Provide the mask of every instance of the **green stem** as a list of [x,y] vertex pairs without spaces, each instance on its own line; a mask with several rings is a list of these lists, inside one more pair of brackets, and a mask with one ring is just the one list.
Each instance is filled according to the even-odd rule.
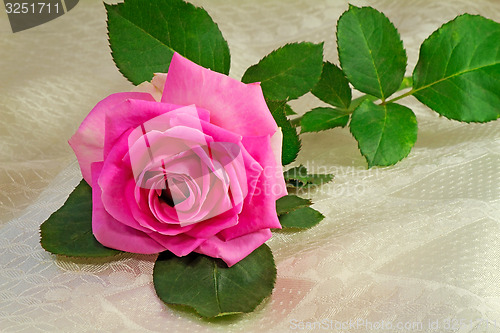
[[396,101],[412,95],[414,94],[416,90],[414,88],[406,93],[392,99],[381,103],[381,105],[384,105],[395,102]]
[[[348,114],[353,113],[356,108],[365,100],[375,101],[380,98],[370,95],[366,94],[352,100],[350,105],[348,109],[336,108],[339,110],[344,111]],[[413,80],[411,76],[404,77],[401,85],[397,91],[400,91],[412,87],[413,83]],[[392,99],[384,101],[382,101],[381,105],[385,105],[406,97],[411,95],[416,91],[413,89],[408,92]],[[302,117],[301,116],[290,120],[291,124],[295,127],[300,126],[300,122]]]

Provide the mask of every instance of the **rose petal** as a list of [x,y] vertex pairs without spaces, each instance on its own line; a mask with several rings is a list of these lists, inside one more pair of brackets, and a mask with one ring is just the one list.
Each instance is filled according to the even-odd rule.
[[194,238],[187,235],[182,234],[175,236],[169,236],[163,235],[156,233],[151,233],[151,237],[163,246],[168,250],[172,252],[177,256],[184,256],[190,253],[200,245],[205,240],[201,238]]
[[[146,219],[155,219],[149,211],[137,210],[137,206],[134,193],[134,189],[136,185],[130,165],[130,161],[127,154],[128,146],[128,142],[127,138],[130,131],[124,133],[120,139],[115,145],[104,162],[98,183],[102,190],[101,199],[105,208],[110,215],[117,220],[133,228],[140,230],[148,230],[137,222]],[[136,209],[139,216],[134,216],[132,209]]]
[[278,128],[278,129],[272,136],[270,140],[271,150],[272,150],[275,157],[276,163],[277,165],[282,166],[282,152],[283,136],[281,128]]
[[128,99],[132,99],[154,101],[154,98],[149,94],[137,92],[127,92],[123,93],[112,94],[98,103],[90,112],[81,124],[75,134],[70,138],[69,143],[76,155],[84,178],[89,185],[92,184],[91,171],[91,163],[103,160],[103,152],[105,132],[105,115],[106,111],[123,102]]
[[103,205],[101,199],[101,189],[98,183],[98,179],[102,168],[103,162],[97,162],[92,164],[91,168],[93,181],[92,188],[93,207],[92,216],[92,227],[93,233],[97,240],[103,245],[107,247],[123,251],[145,254],[151,254],[166,251],[164,247],[150,237],[148,234],[129,227],[121,223],[108,214]]
[[215,235],[221,231],[230,227],[238,224],[238,211],[233,208],[219,215],[207,220],[203,221],[203,223],[193,225],[194,227],[185,234],[190,235],[188,236],[199,238],[206,239],[210,238]]
[[163,73],[155,73],[153,79],[149,82],[144,82],[140,84],[133,89],[134,92],[143,92],[148,93],[153,96],[156,101],[160,103],[167,75]]
[[164,88],[167,77],[167,73],[154,73],[154,76],[151,82],[162,94],[164,89]]
[[286,186],[282,174],[281,165],[277,165],[275,157],[270,147],[270,137],[245,137],[242,142],[248,153],[252,155],[259,164],[266,166],[257,181],[255,191],[252,196],[248,195],[241,212],[239,216],[239,221],[238,225],[222,231],[218,236],[224,240],[229,240],[264,229],[275,228],[281,228],[276,211],[276,199],[287,194]]
[[270,230],[261,230],[227,241],[225,241],[216,236],[213,237],[202,243],[194,252],[195,252],[216,258],[220,258],[225,261],[228,266],[232,266],[247,256],[264,243],[270,238],[272,234]]
[[259,84],[244,84],[225,75],[204,68],[190,61],[174,52],[171,62],[162,98],[162,102],[180,105],[189,105],[194,104],[199,107],[209,110],[211,117],[211,123],[244,136],[252,136],[271,135],[275,133],[277,126],[266,104]]
[[[169,119],[177,114],[182,114],[194,109],[192,106],[186,108],[171,104],[129,99],[106,111],[105,119],[105,126],[104,159],[115,143],[123,133],[130,129],[140,128],[141,125],[156,117],[168,113],[172,113],[167,116]],[[205,120],[209,119],[209,112],[196,107],[197,114],[200,119]]]
[[[261,184],[261,188],[266,192],[271,193],[275,195],[275,200],[288,194],[287,191],[283,175],[283,170],[281,162],[281,154],[277,160],[272,145],[272,138],[263,136],[264,137],[245,137],[241,142],[248,152],[261,166],[265,166],[263,171],[265,178],[264,177],[265,182]],[[275,138],[276,142],[277,138]]]

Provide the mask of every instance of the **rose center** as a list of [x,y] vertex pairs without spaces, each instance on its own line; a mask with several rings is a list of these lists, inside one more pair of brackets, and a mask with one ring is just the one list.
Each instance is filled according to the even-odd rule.
[[169,187],[168,186],[167,182],[165,182],[166,188],[162,190],[160,196],[159,194],[159,199],[161,200],[171,207],[175,207],[175,203],[172,197],[172,195]]
[[185,183],[174,178],[168,179],[165,176],[165,188],[161,190],[161,191],[158,197],[161,200],[171,207],[181,203],[188,198],[190,194],[188,188]]

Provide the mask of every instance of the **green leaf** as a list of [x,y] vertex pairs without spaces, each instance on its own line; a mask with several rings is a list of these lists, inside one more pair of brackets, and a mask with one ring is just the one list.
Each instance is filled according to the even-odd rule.
[[157,295],[164,302],[168,304],[177,304],[191,307],[203,317],[212,317],[231,314],[252,312],[263,299],[271,294],[276,278],[276,269],[272,253],[268,246],[264,244],[238,263],[229,268],[222,260],[209,257],[200,254],[192,253],[184,257],[177,257],[169,252],[161,253],[155,264],[153,274],[153,280]]
[[345,127],[349,120],[350,114],[343,111],[336,109],[324,107],[318,107],[306,113],[302,116],[301,123],[301,133],[313,132],[317,132],[330,129],[337,127]]
[[340,69],[335,65],[326,61],[323,66],[323,70],[319,81],[311,92],[314,95],[324,102],[347,110],[350,104],[352,96],[351,90],[349,83],[341,69]]
[[310,199],[301,198],[295,195],[287,195],[283,197],[282,197],[276,201],[276,204],[277,214],[280,215],[296,210],[300,208],[311,206],[312,202]]
[[413,74],[414,86],[413,95],[424,104],[447,118],[468,122],[486,122],[500,118],[500,24],[480,16],[474,16],[465,14],[444,25],[432,34],[421,46],[419,59]]
[[409,88],[411,88],[413,85],[413,77],[404,77],[404,78],[398,90],[398,91],[403,90]]
[[369,167],[376,166],[384,166],[393,165],[408,155],[416,141],[418,128],[416,118],[413,112],[408,108],[398,104],[392,103],[385,105],[376,105],[370,101],[365,101],[355,110],[351,118],[350,127],[351,132],[358,142],[359,148],[362,154],[367,160]]
[[125,2],[114,5],[105,4],[107,12],[109,40],[113,58],[121,73],[133,83],[137,85],[152,78],[154,73],[160,72],[167,73],[172,55],[176,52],[202,66],[228,75],[230,66],[230,57],[228,45],[217,26],[205,10],[194,6],[181,0],[126,0]]
[[296,158],[301,148],[301,144],[296,128],[292,126],[290,122],[287,118],[285,114],[287,111],[287,109],[292,109],[284,102],[277,102],[267,101],[267,103],[272,115],[275,120],[277,124],[281,129],[283,135],[282,156],[282,164],[286,165],[293,162]]
[[115,255],[122,252],[107,248],[100,244],[95,238],[92,232],[92,189],[83,179],[80,183],[70,195],[62,207],[51,215],[40,227],[41,237],[41,244],[44,249],[54,254],[82,257],[102,257]]
[[279,219],[283,229],[288,228],[307,229],[312,227],[316,225],[324,219],[324,215],[316,210],[309,207],[304,207],[279,216]]
[[384,14],[370,7],[359,8],[351,5],[349,9],[339,18],[337,26],[337,38],[339,59],[344,73],[356,89],[385,100],[390,95],[397,91],[401,84],[406,70],[407,57],[399,34],[395,27]]
[[354,99],[353,99],[349,108],[348,112],[354,112],[355,109],[366,100],[372,101],[373,102],[379,99],[379,98],[369,95],[364,95]]
[[261,86],[266,99],[278,101],[295,99],[310,91],[317,83],[321,75],[323,64],[323,44],[315,44],[305,42],[299,43],[288,44],[272,52],[261,60],[259,63],[248,68],[242,78],[243,83],[261,82]]
[[285,115],[287,116],[294,115],[298,114],[287,104],[285,104]]
[[292,168],[284,172],[284,177],[288,185],[295,187],[306,187],[312,185],[321,185],[329,182],[333,180],[334,176],[330,174],[309,174],[306,167],[300,164],[300,166]]

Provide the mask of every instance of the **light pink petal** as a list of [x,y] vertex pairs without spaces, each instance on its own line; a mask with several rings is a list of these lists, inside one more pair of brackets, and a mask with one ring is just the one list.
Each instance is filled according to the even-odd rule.
[[166,251],[164,247],[154,240],[146,233],[136,230],[121,223],[108,214],[103,205],[101,199],[101,189],[97,180],[99,177],[103,162],[92,163],[92,177],[93,181],[92,188],[93,207],[92,216],[92,227],[93,233],[97,240],[103,245],[110,248],[133,253],[150,254]]
[[216,258],[220,258],[225,261],[228,266],[230,267],[243,259],[268,240],[272,235],[269,230],[260,230],[228,241],[224,241],[216,236],[213,237],[202,243],[194,252],[195,252]]
[[164,88],[167,77],[167,74],[165,73],[154,73],[154,76],[151,82],[162,94],[164,89]]
[[143,82],[136,87],[131,91],[134,92],[149,93],[154,99],[156,102],[160,102],[161,100],[162,95],[162,91],[158,90],[152,83],[148,82]]
[[189,105],[194,104],[199,107],[209,110],[211,115],[211,123],[244,136],[252,136],[271,135],[275,133],[277,126],[265,102],[260,85],[256,84],[244,84],[225,75],[204,68],[190,61],[175,53],[172,58],[161,102],[182,105]]
[[155,73],[153,79],[149,82],[144,82],[140,84],[133,89],[133,92],[142,92],[149,93],[157,102],[161,101],[163,90],[165,83],[167,74],[161,73]]
[[281,166],[282,164],[282,153],[283,135],[280,127],[272,136],[270,140],[271,148],[275,157],[276,163]]
[[132,99],[154,101],[153,97],[150,94],[137,92],[127,92],[123,93],[112,94],[98,103],[90,112],[81,124],[75,134],[70,138],[69,143],[76,155],[84,178],[89,185],[92,184],[91,173],[91,163],[103,160],[103,152],[105,132],[105,117],[106,111],[112,108],[128,99]]

